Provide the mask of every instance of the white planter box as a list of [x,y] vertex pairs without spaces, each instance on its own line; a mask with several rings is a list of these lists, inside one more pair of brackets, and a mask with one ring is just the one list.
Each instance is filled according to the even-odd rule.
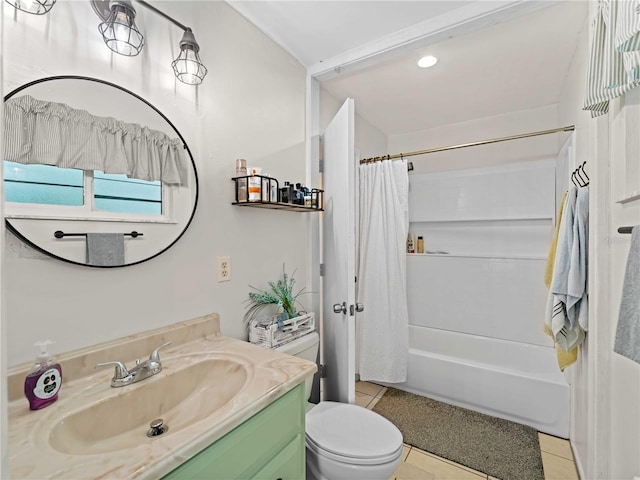
[[264,318],[264,317],[255,319],[250,322],[249,329],[249,342],[271,348],[275,348],[314,331],[315,329],[314,313],[310,312],[284,321],[279,325],[275,317]]

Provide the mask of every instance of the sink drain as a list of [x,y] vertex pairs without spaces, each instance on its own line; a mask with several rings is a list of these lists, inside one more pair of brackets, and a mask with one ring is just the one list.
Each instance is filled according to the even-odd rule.
[[168,426],[164,424],[164,420],[160,418],[153,420],[150,424],[150,428],[147,432],[147,437],[153,437],[161,435],[168,431]]

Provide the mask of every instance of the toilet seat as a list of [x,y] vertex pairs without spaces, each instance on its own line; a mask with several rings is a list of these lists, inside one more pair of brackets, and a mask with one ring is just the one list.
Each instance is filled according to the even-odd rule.
[[392,423],[380,415],[365,408],[354,405],[327,401],[319,404],[306,414],[306,433],[307,447],[315,453],[342,463],[357,465],[376,465],[394,461],[401,455],[403,444],[402,434]]

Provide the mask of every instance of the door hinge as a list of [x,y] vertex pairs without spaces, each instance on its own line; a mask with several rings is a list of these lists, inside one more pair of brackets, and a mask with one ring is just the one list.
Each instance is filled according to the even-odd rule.
[[324,161],[325,160],[321,159],[319,161],[319,173],[323,173],[324,171]]
[[325,275],[325,264],[323,263],[322,262],[319,266],[320,275],[321,277]]
[[326,366],[321,364],[320,366],[319,364],[319,368],[318,373],[319,371],[320,378],[326,378],[327,374],[326,373]]
[[323,173],[324,171],[324,157],[323,152],[324,154],[323,145],[323,136],[321,135],[319,136],[318,145],[318,157],[319,173]]

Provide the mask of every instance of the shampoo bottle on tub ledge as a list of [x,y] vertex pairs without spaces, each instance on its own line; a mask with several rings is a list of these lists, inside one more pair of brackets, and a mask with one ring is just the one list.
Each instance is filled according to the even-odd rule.
[[407,242],[407,253],[415,253],[415,239],[413,233],[410,232],[408,235]]
[[36,365],[34,370],[25,378],[24,391],[26,397],[29,402],[30,410],[37,410],[45,407],[53,403],[57,400],[62,381],[62,370],[60,364],[54,364],[52,357],[47,350],[47,345],[55,343],[49,340],[34,343],[38,347],[40,351],[36,359]]

